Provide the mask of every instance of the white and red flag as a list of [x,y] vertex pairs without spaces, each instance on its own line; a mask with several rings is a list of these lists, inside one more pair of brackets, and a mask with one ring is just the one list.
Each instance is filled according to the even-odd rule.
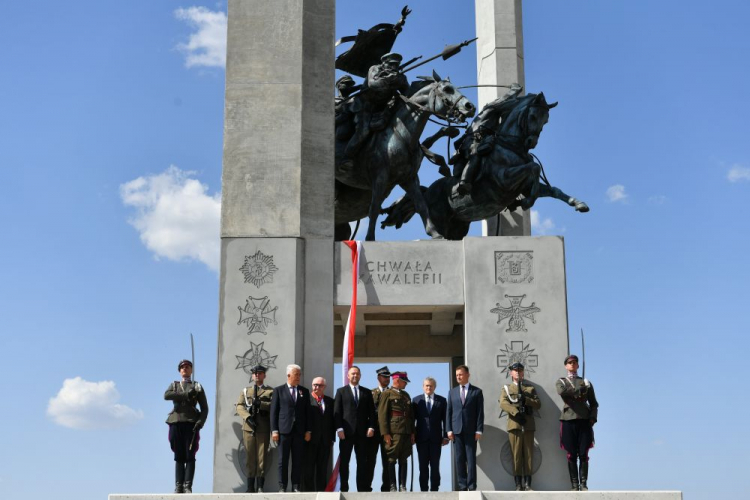
[[[359,276],[359,262],[362,246],[361,241],[344,241],[343,243],[349,247],[351,251],[352,269],[352,292],[350,310],[345,329],[342,351],[342,380],[345,385],[348,380],[348,374],[349,368],[354,364],[354,348],[356,321],[357,297],[357,292]],[[340,490],[339,470],[340,460],[340,455],[334,467],[325,491],[330,492]]]

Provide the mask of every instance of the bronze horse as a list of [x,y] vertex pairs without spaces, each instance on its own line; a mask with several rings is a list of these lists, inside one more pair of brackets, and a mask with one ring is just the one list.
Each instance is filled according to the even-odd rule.
[[[467,234],[471,222],[482,220],[495,215],[504,209],[514,210],[517,206],[529,210],[539,197],[552,197],[563,201],[580,212],[588,212],[589,208],[585,203],[567,194],[546,182],[540,165],[528,151],[537,145],[539,136],[549,117],[549,112],[557,103],[548,104],[542,92],[514,98],[503,105],[499,127],[495,135],[494,149],[481,159],[481,165],[470,192],[464,195],[457,194],[453,188],[459,181],[461,172],[468,161],[472,137],[465,137],[455,157],[454,176],[440,178],[427,188],[422,188],[424,199],[429,207],[430,217],[433,225],[431,237],[460,240]],[[388,214],[382,225],[399,227],[414,215],[414,203],[408,194],[383,211]]]
[[432,77],[420,77],[422,81],[412,82],[408,97],[404,96],[398,102],[389,122],[384,130],[372,134],[355,158],[354,168],[344,170],[338,166],[347,142],[346,134],[340,137],[337,130],[336,152],[337,162],[335,188],[335,228],[337,241],[351,238],[350,222],[369,216],[369,224],[366,237],[367,242],[375,240],[376,220],[382,209],[382,203],[396,185],[400,186],[413,201],[414,212],[419,213],[428,234],[438,237],[429,216],[428,209],[423,199],[418,174],[423,155],[420,144],[420,137],[431,115],[454,121],[464,121],[474,115],[476,108],[449,80],[443,80],[435,72]]

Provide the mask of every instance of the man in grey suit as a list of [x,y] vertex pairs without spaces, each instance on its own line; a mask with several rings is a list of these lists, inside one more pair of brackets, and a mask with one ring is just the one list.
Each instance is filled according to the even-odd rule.
[[469,384],[470,373],[468,367],[464,365],[459,365],[455,372],[457,384],[449,393],[447,411],[447,436],[453,443],[458,487],[459,491],[474,491],[477,487],[476,454],[477,441],[482,438],[484,415],[484,402],[482,390],[475,386]]

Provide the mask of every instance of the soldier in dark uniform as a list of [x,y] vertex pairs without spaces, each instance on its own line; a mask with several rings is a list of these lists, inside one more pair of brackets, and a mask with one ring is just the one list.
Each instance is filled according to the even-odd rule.
[[[384,443],[379,429],[379,425],[376,425],[375,434],[370,443],[368,467],[369,465],[369,484],[371,485],[374,478],[374,474],[378,451],[380,449],[382,470],[381,482],[381,492],[389,492],[388,462]],[[371,390],[375,407],[377,410],[382,395],[388,388],[391,374],[387,366],[383,366],[377,370],[378,387]]]
[[503,386],[500,401],[500,408],[508,414],[507,428],[513,461],[515,487],[516,491],[533,491],[531,487],[532,464],[534,444],[535,423],[533,409],[541,408],[541,402],[533,385],[524,382],[524,365],[517,361],[509,367],[513,383]]
[[361,91],[354,99],[351,110],[356,113],[355,120],[355,133],[348,143],[344,152],[343,159],[340,166],[345,169],[353,168],[353,160],[371,132],[383,130],[389,121],[396,102],[394,98],[399,92],[403,94],[408,93],[409,85],[406,76],[399,70],[402,56],[396,53],[389,53],[381,56],[381,63],[372,66],[369,70]]
[[[568,373],[566,377],[558,379],[556,383],[556,390],[563,400],[564,406],[560,419],[561,423],[561,446],[567,453],[568,466],[573,490],[588,491],[587,486],[589,451],[594,445],[594,436],[593,427],[597,420],[598,406],[593,387],[589,381],[578,376],[577,372],[579,365],[577,356],[569,355],[565,360],[565,366]],[[580,477],[577,463],[580,459]]]
[[396,464],[399,464],[398,479],[399,491],[406,492],[407,461],[412,451],[412,446],[415,442],[413,409],[410,396],[404,390],[409,380],[406,372],[393,372],[392,377],[392,387],[383,393],[380,400],[378,410],[378,421],[385,445],[388,461],[390,491],[395,492],[397,483]]
[[[195,458],[199,447],[200,435],[200,430],[206,422],[209,410],[205,393],[201,385],[191,379],[193,368],[192,362],[188,360],[183,360],[178,364],[181,380],[173,382],[165,392],[164,399],[172,401],[174,406],[166,421],[169,426],[169,440],[176,466],[175,473],[175,493],[192,493],[192,487],[195,470]],[[200,406],[200,412],[196,407]]]
[[351,76],[345,75],[338,79],[335,84],[337,91],[337,95],[335,98],[335,118],[336,136],[337,140],[344,140],[349,138],[353,135],[354,131],[353,115],[351,109],[352,100],[349,98],[353,92],[360,89],[362,85],[356,85]]
[[495,141],[495,134],[499,127],[504,103],[512,100],[520,94],[522,87],[518,84],[513,84],[508,92],[503,96],[487,104],[473,121],[466,133],[456,144],[457,149],[461,147],[464,140],[471,139],[472,141],[467,150],[462,149],[464,154],[468,154],[467,162],[460,174],[460,182],[454,186],[454,193],[463,195],[469,193],[483,158],[493,152]]
[[264,384],[267,368],[261,365],[257,365],[251,369],[253,382],[251,386],[244,388],[236,403],[236,413],[242,419],[243,441],[246,452],[246,473],[248,480],[247,492],[264,492],[265,464],[269,448],[271,430],[270,425],[270,409],[273,391],[271,387]]

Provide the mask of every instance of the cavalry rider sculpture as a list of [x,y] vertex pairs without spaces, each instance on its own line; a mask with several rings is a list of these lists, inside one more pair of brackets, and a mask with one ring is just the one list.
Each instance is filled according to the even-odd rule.
[[353,169],[355,157],[371,133],[383,130],[390,120],[393,110],[397,103],[395,98],[398,93],[406,94],[410,86],[406,77],[400,70],[402,55],[395,53],[387,53],[381,57],[381,63],[371,66],[360,92],[354,97],[349,109],[355,115],[354,119],[355,131],[347,145],[339,167],[345,170]]

